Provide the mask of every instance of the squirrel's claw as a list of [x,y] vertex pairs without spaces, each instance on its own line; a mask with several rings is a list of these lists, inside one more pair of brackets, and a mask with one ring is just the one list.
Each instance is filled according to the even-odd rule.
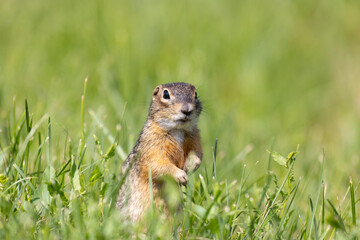
[[188,176],[186,172],[180,169],[179,169],[176,174],[175,177],[176,180],[181,184],[186,185],[186,184],[188,180]]

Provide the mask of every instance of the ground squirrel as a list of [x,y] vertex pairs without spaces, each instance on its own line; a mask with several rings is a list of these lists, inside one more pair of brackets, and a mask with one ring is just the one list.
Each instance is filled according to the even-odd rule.
[[194,86],[186,83],[167,83],[169,84],[159,85],[154,89],[147,119],[142,130],[135,146],[124,163],[122,168],[123,174],[130,167],[129,173],[122,187],[121,187],[117,201],[117,205],[120,209],[122,216],[127,217],[134,221],[138,220],[142,215],[150,204],[149,171],[150,166],[153,182],[153,188],[154,198],[159,191],[161,184],[158,180],[165,175],[170,175],[181,184],[185,184],[188,180],[188,171],[194,171],[200,166],[202,158],[202,151],[199,130],[197,126],[198,119],[202,109],[202,106]]

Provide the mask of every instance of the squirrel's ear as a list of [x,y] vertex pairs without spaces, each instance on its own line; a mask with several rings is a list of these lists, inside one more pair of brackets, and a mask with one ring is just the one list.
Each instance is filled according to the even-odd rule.
[[158,93],[160,89],[158,85],[154,90],[153,92],[153,96],[156,96]]

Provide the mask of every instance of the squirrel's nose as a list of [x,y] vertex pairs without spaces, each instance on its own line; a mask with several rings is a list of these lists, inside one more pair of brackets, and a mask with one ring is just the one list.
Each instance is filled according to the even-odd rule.
[[190,104],[183,104],[181,108],[181,112],[187,116],[191,115],[191,114],[193,111],[194,107]]

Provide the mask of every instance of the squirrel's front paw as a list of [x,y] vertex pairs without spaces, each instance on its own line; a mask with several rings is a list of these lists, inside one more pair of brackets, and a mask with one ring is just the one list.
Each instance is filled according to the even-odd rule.
[[196,171],[200,166],[202,161],[201,160],[199,157],[194,154],[193,154],[189,156],[185,164],[185,171],[187,172],[191,171],[192,172]]
[[188,181],[188,177],[186,172],[180,169],[176,172],[175,176],[174,176],[177,181],[181,184],[186,185],[187,181]]

